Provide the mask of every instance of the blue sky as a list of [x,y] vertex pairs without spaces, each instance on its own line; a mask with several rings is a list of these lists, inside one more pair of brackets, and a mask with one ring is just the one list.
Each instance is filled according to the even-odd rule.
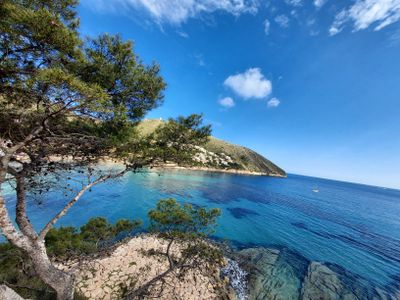
[[400,188],[400,0],[357,0],[349,1],[315,0],[83,0],[79,8],[81,19],[81,32],[85,35],[94,35],[105,32],[119,33],[126,39],[135,40],[135,50],[146,63],[157,61],[168,85],[163,106],[151,112],[148,117],[164,118],[203,112],[207,122],[213,124],[213,136],[252,148],[282,167],[288,172],[396,188]]

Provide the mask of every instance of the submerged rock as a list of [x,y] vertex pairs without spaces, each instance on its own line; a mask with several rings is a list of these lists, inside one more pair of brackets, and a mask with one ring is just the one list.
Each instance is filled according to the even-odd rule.
[[[274,299],[280,299],[284,300],[289,299],[299,299],[300,295],[302,277],[299,273],[300,268],[294,266],[287,261],[287,256],[292,255],[275,249],[263,248],[251,248],[240,251],[239,254],[244,264],[249,270],[248,284],[249,288],[248,297],[249,300],[255,299],[259,300]],[[290,257],[296,261],[297,261],[297,257]]]
[[240,262],[240,266],[248,272],[248,291],[246,299],[253,300],[281,299],[320,300],[359,300],[363,299],[380,300],[400,300],[400,290],[395,282],[389,287],[378,287],[365,279],[337,265],[333,264],[311,261],[287,249],[280,250],[260,247],[261,248],[249,248],[237,252],[237,258]]
[[336,273],[326,266],[318,262],[311,262],[308,268],[307,276],[305,278],[302,289],[302,299],[306,300],[317,299],[325,299],[327,300],[342,299],[346,297],[345,299],[357,299],[356,295],[346,289],[345,288],[340,279]]
[[368,299],[379,300],[391,300],[398,299],[395,294],[390,294],[386,291],[374,286],[363,278],[348,271],[339,266],[332,264],[325,264],[318,262],[311,262],[308,268],[306,277],[304,279],[301,295],[301,300],[312,300],[316,299],[337,300],[341,299],[348,300]]

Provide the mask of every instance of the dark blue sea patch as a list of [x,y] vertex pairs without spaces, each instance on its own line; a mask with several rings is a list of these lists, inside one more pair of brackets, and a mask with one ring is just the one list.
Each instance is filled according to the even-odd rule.
[[295,226],[295,227],[303,229],[308,230],[308,228],[306,224],[302,222],[292,222],[291,225]]
[[259,215],[256,211],[249,209],[238,207],[234,207],[232,208],[228,208],[228,210],[232,215],[234,217],[237,219],[241,219],[251,215]]
[[210,202],[218,204],[225,204],[230,203],[244,199],[252,202],[259,203],[268,204],[270,203],[268,195],[264,192],[255,190],[251,188],[245,186],[234,184],[224,184],[223,186],[211,184],[206,185],[199,188],[200,192],[201,190],[202,197],[206,199]]
[[301,222],[294,222],[290,224],[296,227],[312,233],[323,238],[328,239],[335,238],[335,236],[331,235],[331,234],[318,231],[313,230],[308,227],[305,223]]

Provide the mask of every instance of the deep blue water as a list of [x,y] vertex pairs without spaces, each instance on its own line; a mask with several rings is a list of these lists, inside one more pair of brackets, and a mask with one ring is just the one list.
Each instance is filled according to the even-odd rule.
[[[291,175],[287,178],[262,177],[188,171],[170,171],[161,173],[128,174],[120,180],[101,184],[85,195],[57,225],[83,225],[90,217],[103,216],[113,222],[120,218],[138,218],[146,221],[147,211],[155,206],[158,199],[172,196],[180,201],[208,207],[220,207],[222,212],[216,236],[243,245],[256,245],[283,247],[287,247],[308,259],[333,263],[367,279],[375,285],[384,286],[393,282],[400,273],[400,191],[362,185],[295,175]],[[65,200],[59,192],[53,192],[43,197],[42,201],[30,201],[28,208],[29,215],[36,228],[40,229],[63,204]],[[15,202],[14,197],[8,196],[8,205],[11,210]],[[320,189],[318,193],[312,191],[316,188]]]

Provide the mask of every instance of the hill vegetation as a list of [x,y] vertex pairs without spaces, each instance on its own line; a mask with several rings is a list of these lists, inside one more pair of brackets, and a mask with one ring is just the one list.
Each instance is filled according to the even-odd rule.
[[[195,167],[204,167],[216,169],[249,172],[272,176],[286,176],[285,171],[266,158],[254,151],[248,148],[221,140],[214,137],[210,137],[207,143],[205,143],[203,147],[197,146],[198,153],[193,156],[193,160],[190,166]],[[139,133],[145,136],[151,134],[160,125],[164,122],[162,119],[144,119],[138,126]]]

